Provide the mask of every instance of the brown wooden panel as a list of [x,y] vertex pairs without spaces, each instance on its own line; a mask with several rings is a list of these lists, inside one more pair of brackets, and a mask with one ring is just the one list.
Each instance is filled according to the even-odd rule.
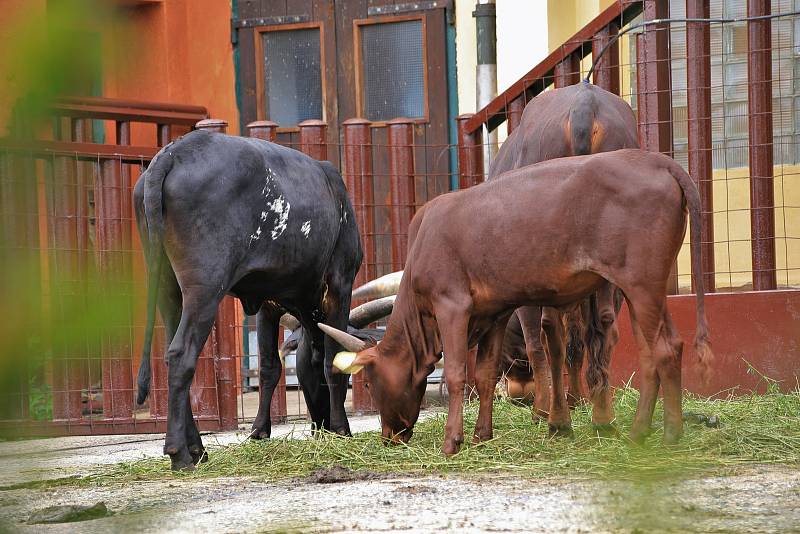
[[238,17],[241,19],[253,18],[262,16],[262,0],[239,0],[238,7]]
[[239,29],[238,35],[240,52],[239,73],[241,92],[241,107],[240,111],[243,124],[266,118],[257,116],[256,75],[255,66],[255,30],[251,28]]
[[311,15],[314,20],[317,20],[317,15],[313,11],[313,0],[291,0],[286,2],[285,11],[287,16],[302,15]]

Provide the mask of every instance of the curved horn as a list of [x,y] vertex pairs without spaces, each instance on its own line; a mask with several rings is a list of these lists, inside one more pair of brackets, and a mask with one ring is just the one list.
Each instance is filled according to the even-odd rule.
[[397,295],[393,295],[370,301],[359,306],[350,311],[349,320],[350,325],[358,329],[363,328],[369,324],[392,313],[394,302]]
[[347,333],[327,325],[318,322],[318,327],[325,333],[341,345],[346,351],[359,352],[369,347],[369,345],[365,342]]
[[282,315],[279,322],[281,326],[290,330],[295,330],[300,327],[300,321],[290,314],[286,313],[286,314]]
[[369,282],[353,291],[352,297],[356,299],[369,299],[393,295],[398,292],[403,273],[403,271],[398,271],[383,276]]

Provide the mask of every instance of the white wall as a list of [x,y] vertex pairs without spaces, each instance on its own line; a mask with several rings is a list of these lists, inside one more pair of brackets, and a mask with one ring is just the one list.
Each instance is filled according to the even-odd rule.
[[[502,92],[548,55],[548,33],[547,0],[496,0],[497,12],[497,47],[498,93]],[[459,113],[470,113],[476,111],[476,67],[477,61],[475,20],[472,16],[476,0],[455,0],[456,16],[456,56],[458,75]]]

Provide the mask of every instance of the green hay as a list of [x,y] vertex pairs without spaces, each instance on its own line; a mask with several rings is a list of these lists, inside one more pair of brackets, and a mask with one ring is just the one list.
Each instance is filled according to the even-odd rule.
[[[477,445],[465,444],[460,453],[450,458],[444,457],[441,452],[446,414],[439,414],[418,424],[410,444],[391,447],[382,445],[379,432],[365,432],[348,439],[325,433],[316,439],[279,438],[211,449],[209,462],[188,473],[171,473],[168,459],[150,459],[114,465],[94,475],[62,482],[68,484],[105,484],[142,480],[187,479],[230,476],[243,476],[268,481],[274,481],[306,476],[318,469],[340,465],[352,470],[404,474],[493,473],[530,477],[590,476],[620,478],[638,478],[671,474],[692,474],[712,470],[726,470],[748,464],[800,464],[800,391],[784,394],[771,387],[767,394],[717,400],[686,397],[683,410],[719,416],[721,423],[719,429],[686,423],[684,438],[675,446],[662,446],[661,409],[656,410],[655,430],[644,445],[634,445],[627,438],[638,397],[637,390],[627,388],[616,391],[615,408],[621,437],[601,438],[591,433],[590,407],[582,405],[573,412],[574,439],[549,438],[545,422],[532,422],[529,408],[499,398],[494,405],[494,440]],[[476,400],[465,407],[465,436],[469,442],[479,406]]]

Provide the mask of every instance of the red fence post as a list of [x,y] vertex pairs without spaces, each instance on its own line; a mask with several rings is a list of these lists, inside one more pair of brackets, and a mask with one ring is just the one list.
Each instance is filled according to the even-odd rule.
[[415,211],[415,172],[414,167],[413,124],[412,119],[402,118],[397,118],[387,122],[388,136],[390,188],[391,194],[390,219],[392,238],[392,270],[397,271],[403,269],[407,253],[408,233],[408,228]]
[[[285,366],[282,365],[281,374],[278,383],[274,389],[270,404],[270,417],[273,424],[281,423],[286,421],[288,414],[287,401],[286,396],[287,392],[286,385]],[[272,121],[266,120],[259,120],[247,124],[246,128],[250,137],[256,138],[272,142],[276,142],[278,124]],[[263,395],[264,391],[259,386],[259,396]]]
[[[772,83],[772,70],[771,20],[748,21],[748,108],[749,130],[749,154],[751,202],[752,276],[754,290],[770,290],[777,288],[775,246],[773,156]],[[770,0],[747,0],[748,17],[770,15]]]
[[580,57],[576,54],[571,54],[566,58],[557,64],[554,70],[554,88],[560,88],[565,87],[579,83],[581,78],[580,75]]
[[[600,60],[597,64],[593,74],[593,83],[598,86],[608,91],[620,95],[619,49],[618,40],[610,46],[606,50]],[[592,41],[592,54],[593,58],[597,56],[604,47],[615,37],[619,30],[618,25],[613,22],[596,33]]]
[[477,184],[483,181],[483,141],[482,128],[478,128],[476,131],[471,133],[467,131],[466,124],[473,116],[473,114],[462,114],[457,117],[458,139],[459,183],[459,189],[463,189]]
[[251,121],[246,127],[250,137],[261,139],[272,142],[276,142],[277,136],[277,130],[278,124],[272,121],[267,120]]
[[[131,226],[132,213],[130,175],[127,167],[118,160],[104,160],[95,184],[96,243],[100,275],[109,292],[120,292],[123,283],[131,279],[131,258],[130,253],[132,245]],[[117,327],[106,335],[102,342],[102,369],[103,413],[106,418],[130,418],[133,414],[133,369],[131,337],[121,331],[123,325],[113,325]],[[118,122],[116,126],[116,141],[118,145],[130,145],[130,125],[126,122]],[[125,315],[128,325],[131,316]]]
[[299,137],[300,151],[317,160],[327,160],[326,130],[327,126],[325,122],[315,119],[309,119],[298,124],[300,132]]
[[[523,96],[520,96],[511,101],[508,105],[507,110],[507,132],[509,136],[515,128],[519,125],[526,104]],[[459,127],[459,133],[462,126],[460,126],[463,121],[458,121]]]
[[[361,268],[356,278],[355,285],[359,286],[375,277],[376,269],[376,255],[374,233],[374,213],[372,151],[370,121],[359,118],[353,118],[342,122],[343,136],[344,179],[354,207],[356,219],[365,253]],[[352,375],[352,390],[353,410],[358,413],[374,412],[375,408],[365,384],[363,373]]]
[[[671,156],[673,149],[672,145],[671,98],[669,43],[669,29],[667,25],[662,24],[654,26],[647,26],[644,31],[636,36],[637,66],[637,94],[640,141],[643,149],[660,152]],[[669,3],[663,0],[644,0],[643,20],[663,19],[669,17]],[[677,294],[678,288],[677,263],[672,266],[667,288],[669,294]]]
[[[85,197],[78,171],[78,163],[76,159],[66,156],[55,156],[52,161],[53,180],[48,192],[51,199],[50,207],[52,211],[49,217],[49,234],[52,238],[51,273],[57,273],[57,280],[51,280],[50,292],[52,298],[53,320],[58,321],[63,319],[63,310],[78,309],[85,287],[85,266],[86,262],[82,228],[85,209],[82,205]],[[53,373],[53,419],[80,419],[82,414],[81,395],[86,368],[84,362],[66,346],[54,346]],[[54,136],[63,140],[66,136],[60,131]]]
[[[237,330],[236,317],[237,301],[232,297],[226,296],[220,304],[218,310],[214,328],[214,336],[209,338],[212,343],[216,340],[216,346],[209,347],[207,342],[204,352],[211,347],[215,372],[212,376],[216,377],[216,387],[219,422],[222,429],[236,429],[238,420],[237,413],[237,357],[239,352],[237,348]],[[219,119],[205,119],[198,122],[195,127],[201,129],[219,133],[226,133],[227,122]],[[203,400],[200,400],[200,413],[205,408]],[[204,391],[200,393],[200,399],[208,399]],[[197,387],[203,388],[206,382],[201,380]],[[201,376],[202,367],[198,365],[197,374]]]
[[[687,63],[688,159],[689,172],[698,186],[701,200],[701,238],[702,272],[694,275],[703,277],[705,292],[713,292],[715,287],[714,234],[713,207],[713,168],[711,102],[711,90],[710,29],[708,25],[703,23],[687,23],[686,37]],[[687,18],[710,18],[710,8],[707,0],[686,0]]]

